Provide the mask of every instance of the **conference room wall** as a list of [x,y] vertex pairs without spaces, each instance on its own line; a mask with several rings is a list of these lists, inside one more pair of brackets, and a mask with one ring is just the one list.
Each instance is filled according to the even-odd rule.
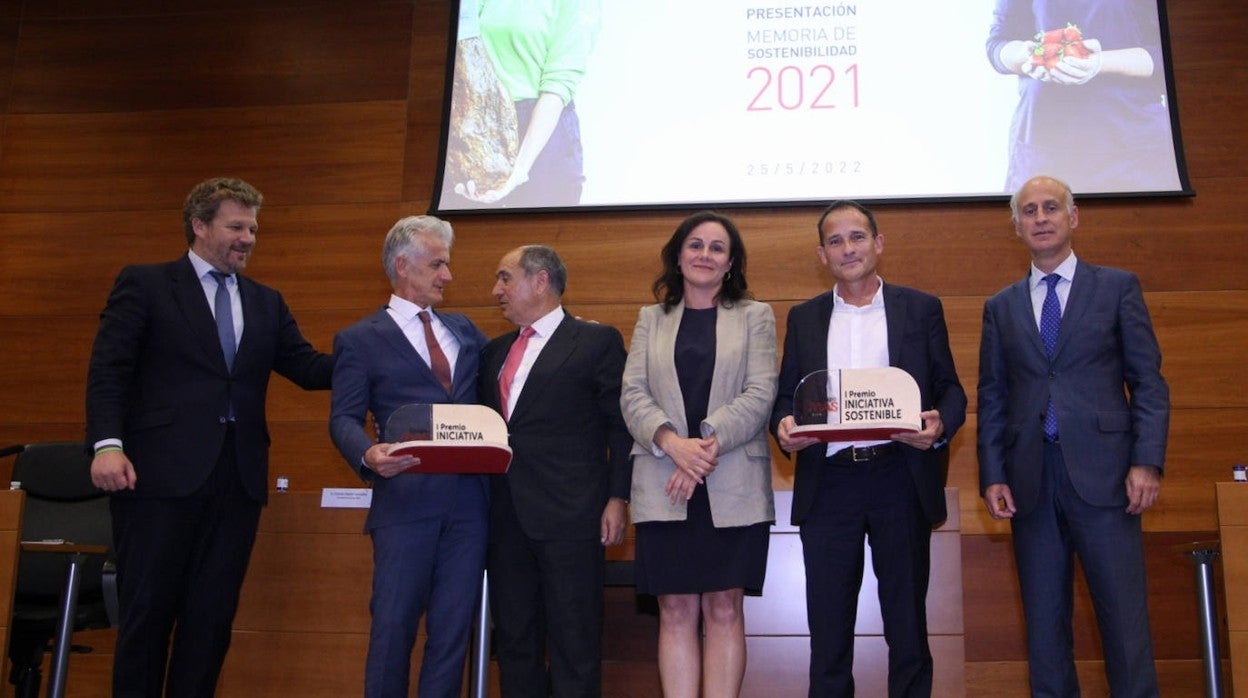
[[[0,0],[0,337],[0,443],[81,437],[86,363],[99,311],[122,264],[172,259],[185,249],[179,222],[182,199],[194,182],[220,173],[244,177],[266,193],[257,250],[247,273],[282,290],[309,339],[327,351],[336,331],[383,304],[389,289],[379,264],[380,241],[395,218],[427,210],[435,176],[450,6],[446,0],[323,2],[236,0],[212,5],[164,0]],[[1229,479],[1229,465],[1248,459],[1238,426],[1248,418],[1248,236],[1240,203],[1248,180],[1247,93],[1248,7],[1236,0],[1170,0],[1173,68],[1187,162],[1197,197],[1082,201],[1077,248],[1082,259],[1135,270],[1142,280],[1162,347],[1174,405],[1167,474],[1161,502],[1145,516],[1158,656],[1186,672],[1198,657],[1190,570],[1171,544],[1215,535],[1213,482]],[[466,313],[492,336],[508,329],[489,295],[496,260],[514,245],[537,241],[555,245],[569,264],[568,309],[630,334],[638,306],[648,303],[659,248],[687,209],[606,213],[459,216],[446,309]],[[966,204],[881,205],[876,208],[886,244],[880,272],[888,281],[929,290],[943,298],[959,373],[974,402],[980,315],[984,299],[1025,272],[1028,257],[1014,236],[1004,201]],[[976,494],[973,414],[953,445],[949,484],[960,488],[965,572],[968,671],[1016,671],[1022,655],[1021,615],[1010,571],[1008,528],[988,519]],[[831,285],[814,256],[816,206],[732,209],[749,246],[751,291],[774,306],[782,327],[786,309]],[[357,484],[326,437],[327,394],[306,394],[277,377],[270,397],[273,467],[301,491]],[[1083,660],[1100,658],[1089,609],[1080,605],[1078,653]],[[792,464],[776,454],[774,480],[779,490],[792,487]]]

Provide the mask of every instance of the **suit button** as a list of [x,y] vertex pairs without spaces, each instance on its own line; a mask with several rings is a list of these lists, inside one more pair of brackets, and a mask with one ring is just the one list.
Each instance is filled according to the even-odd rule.
[[228,421],[226,416],[219,416],[218,419],[219,424],[224,424]]
[[1056,374],[1054,372],[1050,372],[1047,377],[1051,380],[1053,380],[1056,378]]

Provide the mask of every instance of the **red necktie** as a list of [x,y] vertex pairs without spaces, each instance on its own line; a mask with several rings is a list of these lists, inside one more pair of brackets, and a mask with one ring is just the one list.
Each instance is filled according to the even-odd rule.
[[505,420],[509,419],[509,405],[512,384],[522,360],[530,338],[536,333],[530,325],[522,329],[517,340],[511,345],[499,377],[499,388],[502,413]]
[[431,319],[428,311],[419,311],[418,316],[423,324],[427,347],[429,351],[431,368],[435,376],[449,395],[452,387],[452,381],[451,372],[448,360],[434,334],[431,324]]

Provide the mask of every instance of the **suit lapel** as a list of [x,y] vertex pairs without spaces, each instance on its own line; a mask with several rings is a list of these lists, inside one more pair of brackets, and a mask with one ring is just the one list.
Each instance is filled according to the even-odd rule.
[[1041,358],[1046,357],[1046,352],[1039,331],[1031,298],[1030,273],[1021,280],[1009,288],[1007,300],[1011,315],[1016,323],[1015,330],[1029,342]]
[[524,383],[509,421],[514,422],[523,415],[528,405],[541,400],[541,395],[574,350],[578,341],[581,330],[576,321],[566,313],[564,318],[541,349]]
[[898,291],[888,284],[884,284],[883,291],[883,299],[886,313],[887,341],[890,366],[896,367],[900,365],[903,348],[903,339],[908,320],[908,307],[902,300]]
[[420,377],[421,381],[435,386],[442,387],[429,366],[412,345],[402,329],[390,315],[384,307],[372,316],[372,327],[392,349],[395,355],[405,361]]
[[505,341],[492,342],[490,352],[483,357],[480,369],[488,380],[483,381],[488,385],[486,402],[494,407],[501,415],[503,411],[498,379],[510,348],[518,338],[519,332],[518,328],[503,336]]
[[804,363],[808,366],[813,366],[812,372],[816,370],[824,370],[828,369],[827,360],[827,339],[830,328],[831,316],[835,306],[834,297],[835,291],[831,290],[818,297],[816,313],[816,337],[818,341],[804,342],[804,348],[812,353]]
[[659,360],[656,362],[658,373],[651,385],[651,390],[663,397],[662,406],[669,409],[680,406],[680,410],[674,410],[676,425],[678,433],[687,433],[680,430],[685,427],[683,407],[684,401],[675,366],[675,342],[685,308],[683,301],[666,313],[660,313],[654,329],[655,337],[654,349]]
[[188,256],[172,263],[169,269],[170,274],[171,296],[179,308],[198,344],[202,347],[210,360],[215,361],[224,373],[226,369],[225,361],[212,312],[209,308],[202,284],[197,276]]
[[1078,326],[1096,294],[1097,276],[1097,267],[1078,260],[1072,284],[1062,316],[1062,320],[1054,350],[1054,357],[1058,356],[1068,341],[1074,327]]
[[259,294],[255,283],[240,275],[236,275],[236,280],[238,284],[243,315],[243,332],[239,340],[238,349],[235,357],[234,368],[236,372],[239,366],[250,358],[250,353],[256,341],[257,331],[269,324],[269,318],[265,317],[263,305],[259,301]]
[[742,373],[743,368],[740,362],[725,361],[725,357],[745,355],[750,330],[747,325],[745,309],[738,303],[730,307],[719,306],[716,312],[716,335],[715,356],[708,408],[708,413],[732,400],[737,395],[744,380]]
[[471,350],[469,341],[460,330],[461,326],[457,323],[449,322],[446,317],[439,315],[439,318],[447,329],[455,338],[459,346],[452,378],[452,392],[455,393],[463,385],[463,381],[469,377],[465,373],[471,370],[472,361],[470,355]]

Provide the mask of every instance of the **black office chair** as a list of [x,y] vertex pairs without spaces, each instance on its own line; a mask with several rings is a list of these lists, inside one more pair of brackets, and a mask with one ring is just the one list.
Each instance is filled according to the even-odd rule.
[[[39,551],[29,549],[31,541],[55,541],[97,548],[73,558],[82,570],[70,631],[101,629],[116,625],[116,569],[107,550],[111,551],[111,520],[107,493],[93,486],[90,476],[91,453],[85,443],[80,442],[52,442],[11,446],[0,450],[0,457],[16,454],[12,477],[26,493],[19,538],[25,544],[19,558],[10,635],[9,657],[12,665],[10,676],[17,698],[36,698],[41,681],[41,664],[59,630],[72,554],[54,549]],[[53,687],[62,690],[69,649],[59,647],[53,666]],[[72,646],[74,652],[91,652],[90,647]]]

